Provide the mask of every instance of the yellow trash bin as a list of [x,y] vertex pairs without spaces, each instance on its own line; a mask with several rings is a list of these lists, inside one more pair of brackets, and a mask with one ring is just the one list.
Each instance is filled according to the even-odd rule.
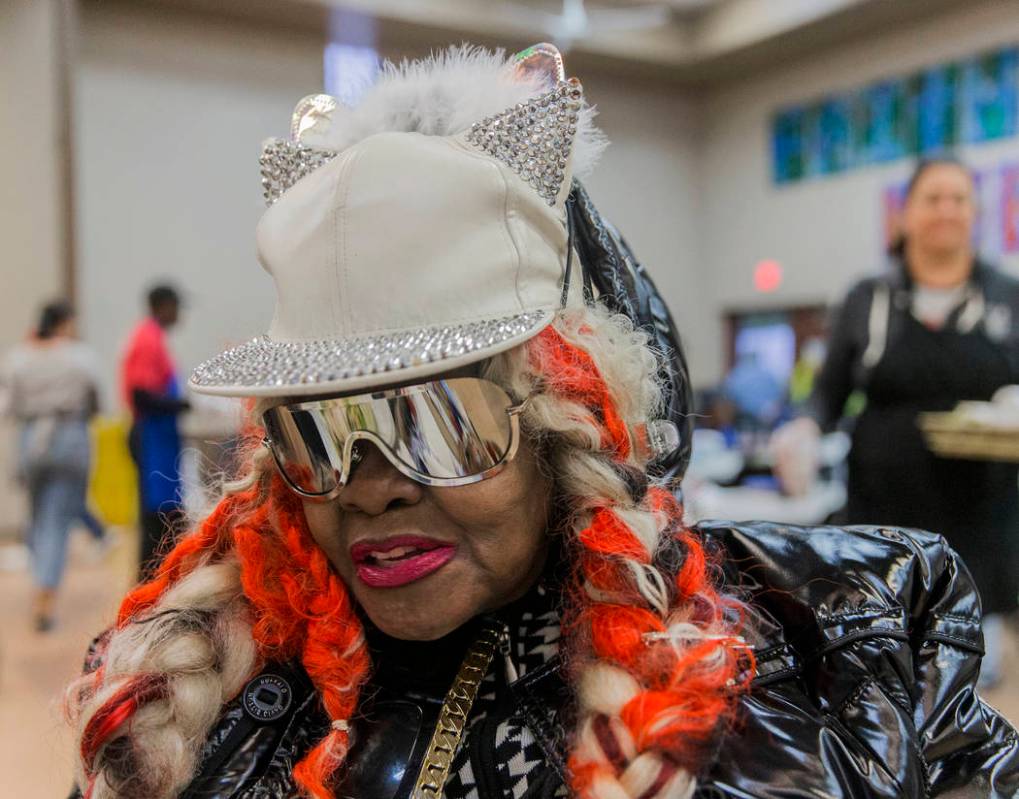
[[96,417],[92,424],[93,452],[93,466],[89,490],[91,508],[108,525],[131,525],[136,523],[138,516],[137,472],[128,447],[128,435],[131,421],[126,417],[104,417]]

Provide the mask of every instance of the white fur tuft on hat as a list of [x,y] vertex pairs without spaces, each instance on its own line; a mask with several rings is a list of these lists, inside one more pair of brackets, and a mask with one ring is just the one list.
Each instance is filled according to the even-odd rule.
[[[436,136],[452,136],[468,130],[472,124],[524,102],[550,87],[548,73],[521,73],[515,56],[508,59],[502,50],[490,51],[470,44],[439,51],[422,61],[385,62],[375,84],[355,108],[338,107],[329,130],[307,143],[330,150],[341,151],[374,134],[385,132],[414,132]],[[608,141],[593,122],[596,112],[592,106],[584,106],[580,112],[572,153],[573,176],[582,179],[589,176]]]
[[562,302],[569,248],[565,204],[577,166],[590,168],[605,145],[575,79],[566,80],[560,55],[551,45],[537,45],[512,58],[471,47],[452,48],[423,61],[389,64],[357,108],[349,109],[322,94],[303,99],[295,112],[294,140],[267,142],[261,161],[268,207],[256,230],[260,263],[275,280],[277,308],[268,334],[206,361],[190,378],[194,391],[231,396],[290,396],[350,392],[431,376],[485,359],[527,340],[547,325]]

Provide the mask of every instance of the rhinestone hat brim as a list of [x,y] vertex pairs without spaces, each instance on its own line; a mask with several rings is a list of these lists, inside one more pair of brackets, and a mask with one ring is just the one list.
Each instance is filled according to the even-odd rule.
[[432,374],[496,354],[532,337],[551,321],[551,311],[539,310],[495,319],[455,325],[421,328],[380,335],[335,340],[279,341],[262,336],[224,352],[200,365],[191,375],[190,384],[196,392],[229,396],[291,396],[382,385],[419,374]]

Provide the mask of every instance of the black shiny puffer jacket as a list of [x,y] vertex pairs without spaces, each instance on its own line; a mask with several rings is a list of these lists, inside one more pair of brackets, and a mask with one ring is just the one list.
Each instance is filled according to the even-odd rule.
[[[696,797],[773,799],[796,797],[1019,797],[1019,743],[1016,731],[975,693],[982,644],[978,603],[968,573],[941,538],[925,533],[881,528],[801,528],[770,524],[707,523],[698,527],[710,549],[721,549],[727,583],[745,595],[758,615],[756,640],[757,674],[750,693],[742,699],[738,723],[721,738],[713,759],[705,763]],[[557,652],[558,618],[552,592],[541,586],[499,614],[512,635],[508,654],[518,678],[511,682],[496,658],[471,713],[470,722],[445,788],[447,799],[506,797],[529,799],[564,796],[565,746],[570,725],[570,692],[564,681]],[[443,696],[473,631],[467,629],[433,644],[370,641],[378,669],[354,727],[355,742],[339,796],[361,799],[395,799],[408,795]],[[206,745],[199,774],[183,796],[193,799],[276,799],[298,796],[290,774],[293,765],[329,727],[307,675],[289,665],[266,668],[224,712]]]

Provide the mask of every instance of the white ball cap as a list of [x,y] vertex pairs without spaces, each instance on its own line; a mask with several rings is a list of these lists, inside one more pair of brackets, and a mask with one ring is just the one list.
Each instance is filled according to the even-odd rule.
[[229,396],[294,396],[351,392],[430,376],[483,360],[528,340],[549,324],[562,302],[569,246],[565,202],[570,186],[570,156],[580,98],[579,83],[562,81],[545,94],[479,122],[469,130],[448,137],[407,132],[378,132],[322,160],[287,187],[258,223],[256,236],[259,261],[275,282],[277,305],[268,334],[208,360],[192,374],[191,387],[198,392]]

